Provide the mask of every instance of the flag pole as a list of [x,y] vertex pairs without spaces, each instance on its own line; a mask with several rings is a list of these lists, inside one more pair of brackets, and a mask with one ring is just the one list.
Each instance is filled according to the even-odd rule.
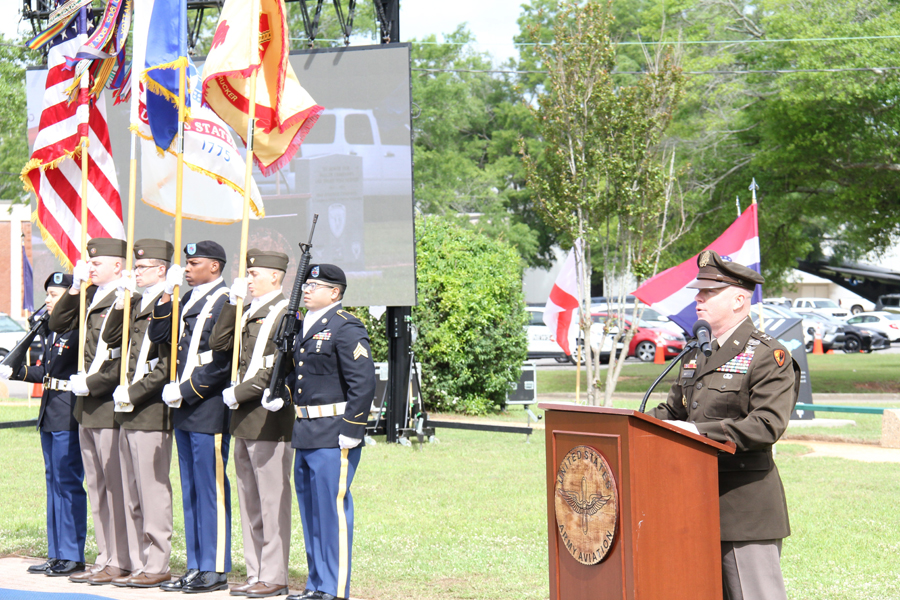
[[[756,191],[760,188],[756,182],[754,177],[751,182],[749,188],[752,197],[751,202],[752,205],[757,205]],[[760,322],[759,330],[765,332],[765,318],[764,316],[762,302],[758,306],[758,310]],[[757,228],[758,226],[758,209],[757,207]]]
[[[126,244],[126,271],[131,273],[133,268],[134,233],[136,194],[136,133],[132,130],[131,135],[129,184],[128,217]],[[128,353],[130,337],[131,291],[126,288],[123,300],[123,325],[121,347],[120,385],[126,386],[129,363]]]
[[[175,217],[174,246],[174,265],[180,266],[182,227],[183,173],[184,165],[184,129],[185,111],[186,65],[181,65],[179,69],[178,113],[178,129],[176,147],[177,164],[176,169],[176,194]],[[172,296],[172,313],[170,361],[170,381],[175,382],[177,378],[177,345],[179,334],[179,286],[175,285]]]
[[[81,139],[81,253],[83,261],[88,262],[87,242],[88,232],[88,163],[89,133],[88,129]],[[79,373],[85,373],[86,307],[86,284],[90,282],[81,282],[79,294],[79,345],[77,367]],[[81,77],[80,86],[80,95],[85,94],[88,86],[88,70],[85,70]],[[89,128],[89,108],[88,104],[88,119],[84,125]]]
[[[262,68],[259,52],[259,0],[251,0],[250,15],[254,33],[251,37],[250,58],[256,57],[260,62],[250,76],[249,105],[246,142],[247,152],[245,171],[244,192],[238,277],[243,279],[246,275],[246,257],[249,233],[249,222],[250,196],[252,181],[253,149],[254,123],[255,119],[257,76],[259,69]],[[243,298],[237,298],[235,317],[231,380],[233,386],[237,384],[241,342],[241,323],[243,315]]]

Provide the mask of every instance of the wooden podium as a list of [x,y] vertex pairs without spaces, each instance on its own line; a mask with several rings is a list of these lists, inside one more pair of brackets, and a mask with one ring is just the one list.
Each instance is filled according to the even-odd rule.
[[[538,406],[545,410],[550,600],[722,600],[722,588],[717,453],[734,453],[734,443],[722,444],[633,410],[542,403]],[[598,549],[596,554],[579,551],[579,545]],[[596,511],[602,502],[605,513]]]

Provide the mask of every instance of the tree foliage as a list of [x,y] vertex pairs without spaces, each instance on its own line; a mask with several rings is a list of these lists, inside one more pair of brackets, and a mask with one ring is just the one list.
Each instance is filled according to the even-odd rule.
[[418,329],[418,338],[414,346],[416,357],[422,363],[423,397],[428,408],[470,414],[483,414],[504,404],[509,385],[519,379],[521,365],[527,355],[526,320],[521,285],[521,269],[516,251],[508,244],[459,225],[454,220],[431,216],[417,219],[417,253],[419,305],[412,310],[413,323]]
[[28,159],[25,83],[25,51],[18,45],[0,34],[0,96],[4,99],[0,106],[0,198],[17,201],[24,201],[28,198],[23,191],[19,174]]

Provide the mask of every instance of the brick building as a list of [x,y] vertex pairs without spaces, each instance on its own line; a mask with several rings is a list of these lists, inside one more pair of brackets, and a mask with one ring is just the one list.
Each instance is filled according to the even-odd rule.
[[[23,271],[22,248],[23,243],[29,260],[33,265],[32,252],[32,224],[30,220],[30,205],[14,204],[10,201],[0,201],[0,312],[6,313],[18,321],[27,316],[23,311]],[[35,305],[40,305],[43,299],[39,284],[34,283]]]

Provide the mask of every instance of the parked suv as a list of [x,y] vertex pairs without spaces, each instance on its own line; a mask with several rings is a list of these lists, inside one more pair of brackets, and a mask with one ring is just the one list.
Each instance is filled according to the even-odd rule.
[[829,317],[835,317],[842,318],[849,315],[849,311],[843,308],[836,302],[828,298],[798,298],[793,301],[793,311],[800,313],[811,313],[820,314]]

